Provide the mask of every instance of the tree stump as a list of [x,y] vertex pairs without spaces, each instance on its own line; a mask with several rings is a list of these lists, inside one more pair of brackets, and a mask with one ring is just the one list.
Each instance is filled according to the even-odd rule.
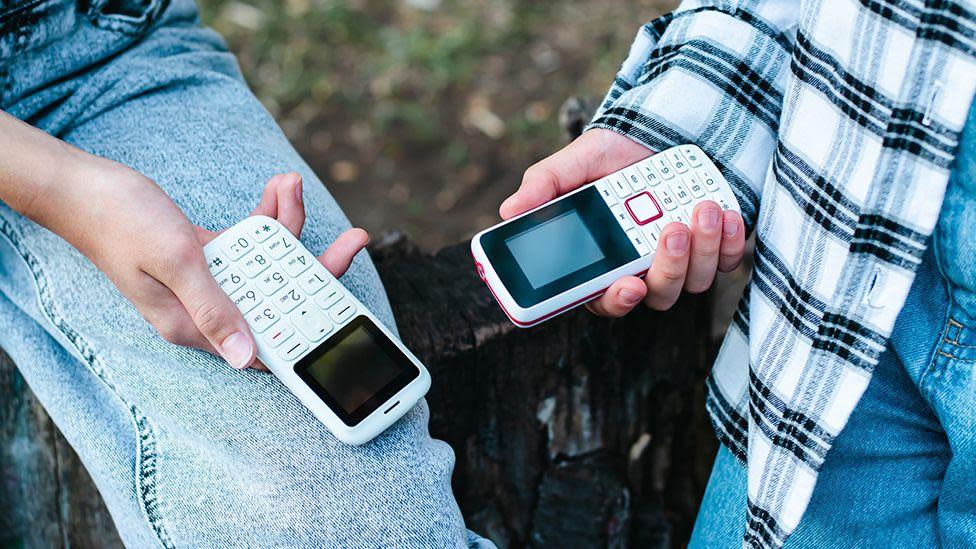
[[[580,309],[525,331],[510,324],[476,274],[466,242],[432,255],[419,252],[403,239],[387,238],[371,252],[389,294],[402,338],[430,369],[434,382],[429,394],[432,435],[448,442],[458,455],[452,484],[468,526],[504,547],[673,547],[686,543],[716,448],[704,410],[703,382],[713,347],[709,329],[711,317],[708,295],[686,296],[666,315],[642,310],[620,320],[600,319]],[[0,358],[0,546],[53,547],[106,547],[120,544],[104,506],[77,458],[36,401],[8,359]]]

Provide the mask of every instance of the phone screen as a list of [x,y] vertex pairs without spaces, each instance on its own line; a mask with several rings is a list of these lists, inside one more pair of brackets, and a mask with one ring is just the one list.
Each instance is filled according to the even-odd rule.
[[537,289],[557,279],[604,259],[605,255],[577,211],[573,210],[562,214],[541,224],[505,239],[506,244],[533,288]]
[[550,203],[526,215],[500,225],[480,235],[480,243],[494,270],[514,300],[521,307],[530,307],[576,287],[639,258],[639,254],[595,187],[588,187]]
[[419,370],[390,339],[364,315],[353,320],[298,363],[295,367],[296,372],[347,425],[354,425],[370,414],[419,375]]

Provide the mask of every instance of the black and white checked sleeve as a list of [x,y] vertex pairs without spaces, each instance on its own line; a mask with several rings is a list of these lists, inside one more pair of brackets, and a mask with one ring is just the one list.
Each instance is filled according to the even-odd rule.
[[800,1],[730,1],[686,0],[676,11],[652,21],[641,28],[607,95],[589,127],[607,129],[620,133],[653,150],[661,150],[679,143],[696,143],[714,160],[734,189],[749,231],[754,228],[763,184],[774,150],[800,5]]

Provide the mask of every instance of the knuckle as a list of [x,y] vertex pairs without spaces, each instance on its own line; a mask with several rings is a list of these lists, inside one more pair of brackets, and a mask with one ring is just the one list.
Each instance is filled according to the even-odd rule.
[[163,280],[169,280],[175,276],[188,266],[194,264],[202,255],[202,251],[198,243],[193,239],[182,236],[173,239],[163,250],[163,253],[158,256],[157,272]]
[[739,258],[743,255],[745,248],[745,243],[742,239],[737,241],[723,243],[720,247],[720,254],[724,257]]
[[536,180],[547,176],[544,175],[547,171],[539,162],[530,166],[525,170],[523,179],[528,182],[529,181]]
[[656,271],[655,277],[659,280],[669,286],[674,284],[683,282],[686,275],[685,270],[675,266],[669,266]]
[[695,294],[700,294],[706,292],[710,288],[712,284],[712,279],[702,281],[698,281],[690,282],[686,284],[685,289],[688,293]]
[[229,315],[224,309],[217,304],[210,301],[205,301],[197,306],[193,312],[192,318],[198,329],[206,335],[212,336],[218,333],[223,327],[228,325],[230,320]]
[[741,263],[741,258],[739,257],[729,256],[731,257],[723,257],[719,262],[719,270],[722,272],[729,272],[733,271],[738,268]]
[[557,178],[551,169],[541,162],[539,162],[526,169],[523,179],[523,185],[538,185],[545,188],[550,188],[553,196],[558,196],[558,190]]
[[716,238],[711,238],[700,236],[695,238],[692,247],[692,255],[699,258],[711,258],[719,254],[720,246]]

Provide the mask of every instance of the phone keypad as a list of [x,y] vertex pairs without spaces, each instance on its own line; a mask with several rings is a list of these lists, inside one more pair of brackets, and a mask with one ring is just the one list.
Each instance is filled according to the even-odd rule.
[[657,247],[661,229],[670,222],[689,224],[694,207],[703,200],[713,200],[724,210],[734,209],[735,199],[727,185],[721,186],[722,178],[696,145],[673,147],[597,181],[594,185],[635,248],[642,256],[653,252]]
[[272,223],[258,223],[253,225],[250,231],[250,234],[254,241],[258,243],[262,243],[278,232],[278,224]]
[[356,316],[358,309],[356,300],[345,293],[332,275],[286,230],[280,229],[280,224],[254,217],[252,222],[241,224],[230,230],[236,231],[205,250],[208,266],[219,285],[241,311],[256,337],[286,361],[297,361],[313,347]]
[[316,304],[323,309],[329,309],[343,297],[343,292],[339,289],[334,287],[315,298]]
[[243,273],[249,278],[255,278],[271,265],[270,259],[266,252],[260,251],[255,253],[249,253],[238,262]]
[[286,321],[276,323],[273,327],[274,329],[267,331],[264,335],[264,340],[270,347],[275,348],[281,345],[284,341],[288,340],[295,331],[293,327]]
[[255,290],[246,286],[229,295],[242,314],[246,314],[259,304],[262,300]]
[[292,255],[284,260],[284,269],[286,274],[290,277],[294,278],[312,266],[313,263],[317,264],[317,260],[306,252],[302,251],[302,252]]
[[317,272],[311,272],[303,273],[298,280],[299,287],[308,295],[313,295],[315,294],[329,284],[329,278],[323,277],[321,273],[316,271]]
[[282,258],[296,248],[296,244],[292,242],[290,238],[286,236],[279,236],[269,243],[271,244],[266,245],[268,252],[273,259],[277,260]]
[[235,260],[235,261],[253,249],[253,243],[247,238],[242,236],[233,240],[226,246],[225,251],[231,260]]
[[228,294],[232,293],[245,284],[244,278],[237,269],[227,269],[215,276],[219,286]]
[[265,331],[275,323],[281,315],[269,306],[254,308],[246,317],[247,322],[255,333],[261,333]]
[[276,268],[265,272],[257,280],[256,285],[263,295],[269,296],[274,294],[282,287],[287,284],[287,280],[282,270]]

